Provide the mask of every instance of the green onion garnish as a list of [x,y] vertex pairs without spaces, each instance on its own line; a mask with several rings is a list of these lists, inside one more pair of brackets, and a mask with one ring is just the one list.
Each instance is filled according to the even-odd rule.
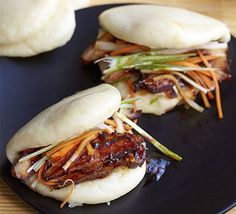
[[151,143],[158,149],[163,153],[169,157],[178,161],[181,161],[182,159],[182,157],[181,157],[175,153],[171,151],[156,140],[150,135],[146,132],[140,127],[130,120],[125,116],[121,114],[118,112],[116,112],[115,115],[121,119],[123,121],[129,125],[145,138],[149,140],[150,144]]

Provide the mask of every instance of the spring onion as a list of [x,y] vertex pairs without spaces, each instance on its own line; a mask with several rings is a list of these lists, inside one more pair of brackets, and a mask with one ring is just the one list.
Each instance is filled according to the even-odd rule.
[[124,109],[132,109],[133,108],[133,104],[122,104],[118,107],[121,109],[121,108]]
[[181,157],[175,153],[171,151],[156,140],[150,135],[146,132],[140,127],[123,115],[118,112],[116,112],[115,115],[121,119],[123,121],[129,125],[134,129],[140,134],[147,139],[158,149],[163,153],[169,157],[178,161],[181,161],[182,159],[182,157]]
[[42,158],[33,164],[27,171],[27,173],[30,173],[33,169],[36,173],[38,171],[45,162],[47,159],[46,155],[45,157]]
[[156,98],[151,99],[149,103],[149,105],[151,105],[157,101],[158,99],[158,97],[154,97]]
[[121,100],[121,104],[133,104],[133,102],[141,99],[140,97],[136,97],[134,98],[126,99],[122,101]]
[[56,146],[60,143],[62,142],[57,142],[59,143],[55,143],[48,146],[39,150],[28,155],[21,158],[21,160],[20,158],[18,162],[22,162],[30,159],[36,156],[44,153],[50,150]]
[[181,61],[187,59],[192,56],[196,56],[196,54],[188,54],[168,55],[159,55],[154,51],[150,51],[148,52],[144,52],[128,55],[122,56],[108,57],[102,58],[94,62],[96,63],[100,62],[104,62],[108,64],[108,69],[103,70],[103,74],[105,75],[124,69],[128,69],[133,68],[138,69],[138,67],[143,66],[149,66],[154,64],[158,64],[174,61]]

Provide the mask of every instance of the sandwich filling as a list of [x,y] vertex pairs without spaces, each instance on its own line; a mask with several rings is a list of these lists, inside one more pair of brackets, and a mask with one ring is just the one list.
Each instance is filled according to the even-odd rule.
[[[138,93],[142,98],[142,95],[153,94],[164,96],[169,100],[177,98],[183,103],[184,102],[196,110],[201,112],[205,109],[194,101],[198,93],[200,93],[205,107],[210,109],[210,104],[209,100],[216,99],[219,118],[223,118],[219,86],[219,82],[226,80],[231,78],[227,58],[227,44],[223,43],[213,42],[200,47],[196,47],[191,49],[162,49],[158,50],[139,45],[126,42],[115,37],[109,33],[102,31],[98,36],[96,41],[86,49],[82,55],[82,59],[84,63],[91,63],[95,62],[99,64],[103,74],[102,79],[106,82],[119,87],[123,82],[128,88],[128,94],[122,93],[124,100],[128,97],[135,97]],[[151,100],[150,105],[156,100]],[[211,92],[215,90],[215,95]],[[138,110],[134,108],[133,111]]]
[[[57,190],[69,185],[72,187],[75,185],[86,181],[104,178],[113,172],[114,169],[118,167],[126,167],[130,169],[141,167],[146,159],[146,144],[144,138],[150,142],[165,154],[176,160],[181,160],[181,157],[169,150],[154,139],[133,122],[123,115],[116,111],[112,118],[108,119],[93,129],[82,134],[58,143],[55,143],[45,147],[31,148],[27,148],[19,152],[17,157],[12,167],[12,175],[18,178],[29,186],[34,189],[38,183],[44,184],[52,190]],[[67,202],[72,192],[73,188],[72,188],[65,200],[62,203],[61,208]],[[132,129],[134,129],[143,136],[141,136],[133,133]]]

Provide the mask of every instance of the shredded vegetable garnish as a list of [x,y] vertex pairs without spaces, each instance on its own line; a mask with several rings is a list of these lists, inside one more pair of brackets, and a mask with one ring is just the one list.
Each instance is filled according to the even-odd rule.
[[156,80],[164,78],[169,79],[173,81],[180,95],[186,103],[194,109],[200,112],[203,112],[204,110],[204,108],[199,105],[186,95],[184,91],[181,88],[177,79],[173,76],[169,74],[166,74],[162,75],[155,77],[155,81]]
[[74,161],[78,158],[85,147],[93,140],[97,137],[97,134],[93,135],[92,135],[82,140],[82,141],[79,146],[74,153],[70,158],[65,164],[62,168],[65,170],[63,171],[67,171],[67,170]]
[[115,132],[115,130],[110,126],[106,124],[102,123],[97,126],[97,127],[108,132],[109,134]]
[[64,183],[62,187],[63,187],[69,182],[71,182],[70,189],[67,196],[66,197],[63,201],[60,206],[60,208],[63,208],[66,203],[67,203],[70,198],[75,187],[74,181],[70,179],[67,179]]
[[178,72],[172,72],[175,74],[178,76],[179,76],[184,80],[197,89],[201,91],[206,94],[209,90],[203,87],[192,80],[186,76]]
[[126,99],[121,101],[121,105],[124,104],[133,104],[133,102],[141,99],[140,97],[136,97],[134,98]]
[[60,141],[59,143],[55,143],[48,146],[44,148],[30,154],[21,158],[18,162],[22,162],[30,159],[34,157],[44,153],[50,150],[56,146],[60,143],[61,143]]
[[89,155],[91,156],[95,154],[95,149],[91,146],[90,142],[86,147],[88,154]]
[[134,105],[132,104],[122,104],[118,107],[120,108],[127,109],[133,109],[134,107]]
[[[215,87],[216,101],[218,111],[218,115],[219,119],[222,119],[223,118],[223,114],[221,102],[220,91],[219,84],[215,73],[211,71],[212,78],[215,84]],[[198,50],[198,53],[206,67],[210,68],[211,66],[208,61],[201,52],[201,51]]]
[[46,164],[42,165],[38,172],[37,176],[38,182],[39,182],[47,186],[51,186],[56,185],[56,183],[51,181],[48,181],[44,180],[43,176],[42,175],[42,174],[45,169],[45,165]]
[[156,98],[151,99],[149,103],[149,105],[151,105],[157,101],[158,99],[158,97],[154,97]]
[[42,158],[33,164],[27,171],[27,173],[29,173],[33,170],[36,172],[40,169],[43,164],[44,166],[44,164],[47,159],[47,157],[46,156]]
[[[110,119],[108,119],[104,122],[107,124],[111,125],[113,128],[117,128],[117,125],[115,121]],[[127,131],[132,129],[132,127],[128,126],[130,125],[124,124],[123,125],[124,127]]]
[[39,183],[37,177],[32,183],[30,186],[32,186],[30,187],[34,189],[37,185]]
[[98,134],[101,131],[99,130],[94,130],[86,132],[81,135],[70,139],[66,141],[64,141],[61,143],[56,147],[50,151],[46,153],[46,157],[47,155],[48,157],[55,153],[59,151],[63,148],[63,149],[69,146],[74,144],[75,145],[80,143],[83,139],[88,137],[92,135]]
[[114,51],[110,53],[111,56],[115,56],[128,53],[131,53],[135,51],[140,50],[140,46],[138,45],[130,45],[130,46],[119,49]]
[[178,161],[181,161],[182,159],[183,158],[171,151],[161,144],[150,135],[146,132],[140,127],[123,115],[118,112],[117,112],[114,114],[121,119],[123,121],[129,125],[145,138],[151,143],[158,149],[163,153],[169,157]]
[[[192,56],[196,56],[196,54],[188,54],[168,55],[159,55],[154,52],[156,51],[149,51],[145,52],[141,52],[136,54],[127,55],[123,56],[107,57],[95,61],[95,63],[102,61],[106,63],[108,63],[109,68],[103,71],[104,75],[112,73],[116,71],[127,69],[132,69],[130,68],[138,69],[142,68],[143,69],[152,67],[156,68],[160,67],[163,68],[163,62],[164,63],[174,61],[180,61],[186,59],[187,59]],[[164,67],[176,67],[172,65],[170,65],[166,66],[166,64]]]
[[113,118],[116,124],[116,129],[117,133],[124,133],[125,131],[122,120],[118,117],[115,115],[113,115]]

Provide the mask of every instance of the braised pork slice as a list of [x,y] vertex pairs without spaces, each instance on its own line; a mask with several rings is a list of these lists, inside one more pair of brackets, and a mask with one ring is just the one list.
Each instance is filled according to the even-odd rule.
[[[56,184],[51,186],[52,189],[58,189],[62,188],[66,180],[69,179],[73,180],[75,184],[77,184],[85,181],[103,178],[107,176],[117,167],[122,166],[130,168],[135,168],[142,165],[144,163],[146,155],[145,152],[144,140],[141,136],[133,134],[126,133],[122,134],[116,133],[107,134],[106,132],[101,132],[91,143],[93,151],[92,155],[88,154],[87,150],[84,150],[81,154],[70,166],[66,171],[61,167],[65,164],[72,155],[76,148],[74,148],[59,160],[55,161],[48,159],[45,164],[43,168],[42,177],[46,182],[50,182]],[[26,170],[24,162],[20,163],[18,162],[12,166],[13,176],[17,176],[19,178],[24,177],[24,182],[26,182],[27,176]],[[27,162],[27,167],[30,167],[30,162]],[[26,155],[25,151],[20,153]]]

